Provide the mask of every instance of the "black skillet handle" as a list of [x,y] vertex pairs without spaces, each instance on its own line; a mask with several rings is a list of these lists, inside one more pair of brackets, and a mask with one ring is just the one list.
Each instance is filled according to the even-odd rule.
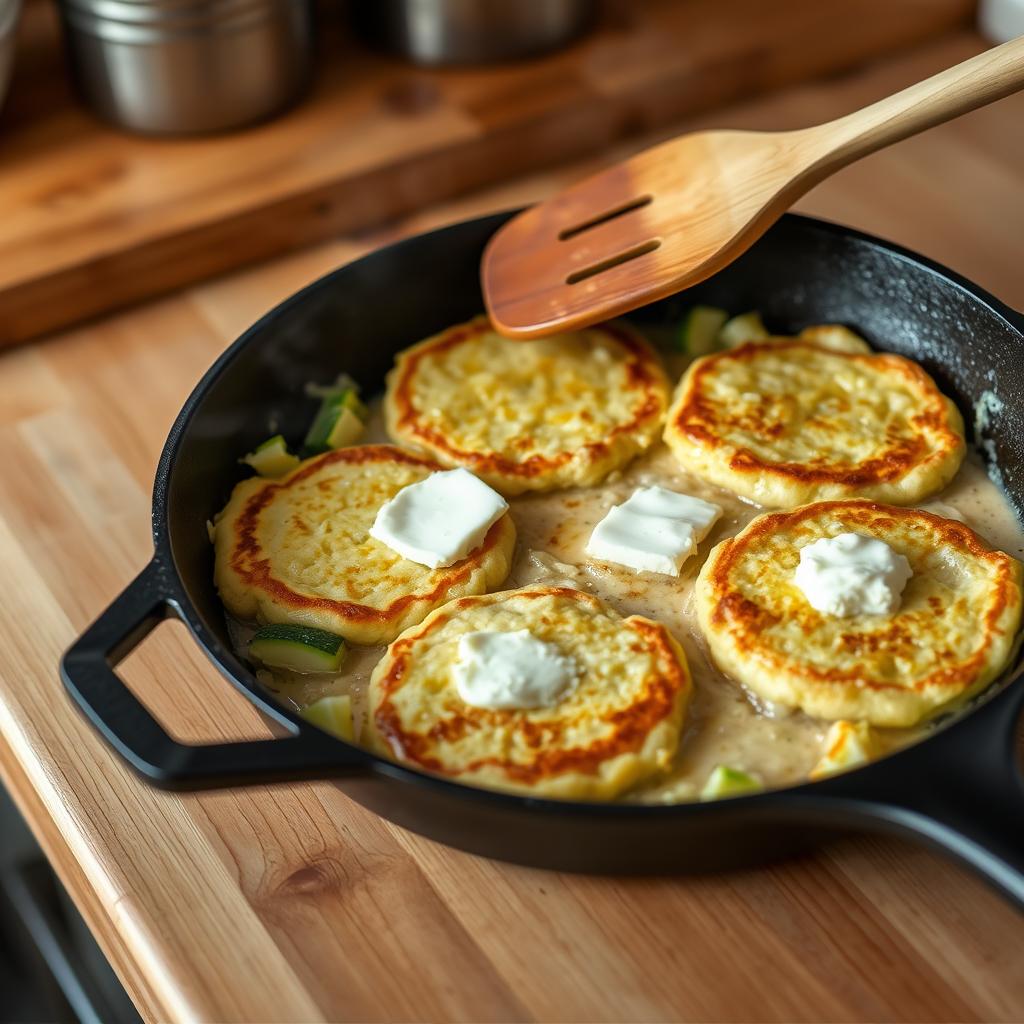
[[867,799],[861,809],[888,830],[913,834],[970,866],[1024,910],[1024,782],[1016,746],[1019,722],[1024,708],[1024,679],[1018,679],[980,707],[929,740],[860,771],[828,781],[834,795]]
[[153,560],[65,653],[60,670],[66,689],[96,729],[127,763],[143,776],[163,788],[196,789],[251,783],[266,783],[365,771],[367,759],[314,727],[297,725],[283,716],[272,715],[292,733],[280,739],[194,745],[174,741],[113,670],[161,621],[180,612],[162,584],[163,571],[158,561]]

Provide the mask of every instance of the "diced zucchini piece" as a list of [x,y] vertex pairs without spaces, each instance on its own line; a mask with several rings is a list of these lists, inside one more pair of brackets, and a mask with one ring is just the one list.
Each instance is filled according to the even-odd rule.
[[713,307],[697,305],[693,307],[687,312],[680,329],[678,343],[679,351],[694,357],[705,355],[715,350],[719,345],[719,335],[728,318],[728,313],[724,310]]
[[734,317],[724,324],[718,335],[718,342],[723,347],[735,347],[746,342],[760,340],[771,337],[763,322],[759,312],[752,311]]
[[818,779],[868,763],[876,755],[877,745],[876,738],[869,723],[841,720],[833,723],[825,736],[824,745],[825,752],[809,774],[810,779]]
[[870,347],[864,339],[843,325],[835,324],[824,324],[807,327],[799,333],[799,339],[811,341],[819,345],[842,352],[849,352],[854,354],[871,353]]
[[347,407],[341,409],[327,440],[328,447],[332,449],[342,447],[355,441],[361,434],[365,425],[364,421],[351,409]]
[[741,770],[722,764],[716,766],[710,774],[701,794],[701,800],[710,800],[745,795],[761,791],[763,787],[762,783],[754,776]]
[[276,435],[260,445],[252,452],[243,457],[240,461],[250,466],[262,477],[273,478],[281,477],[298,466],[300,460],[297,456],[288,452],[286,443],[282,435]]
[[345,656],[345,645],[342,637],[318,628],[285,624],[273,624],[259,629],[252,638],[248,650],[251,657],[269,667],[283,669],[301,673],[332,673],[338,670]]
[[320,408],[305,438],[304,447],[313,454],[342,447],[355,441],[362,433],[368,413],[353,387],[327,396],[322,399]]
[[348,694],[323,697],[311,704],[300,712],[305,720],[331,734],[348,742],[354,742],[354,725],[351,698]]

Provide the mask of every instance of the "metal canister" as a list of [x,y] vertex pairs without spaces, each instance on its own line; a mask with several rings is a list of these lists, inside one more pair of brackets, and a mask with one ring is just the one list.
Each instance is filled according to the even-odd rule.
[[350,6],[353,22],[362,36],[375,45],[400,53],[422,64],[467,63],[510,59],[532,56],[565,44],[583,32],[594,20],[597,8],[596,0],[355,0]]
[[193,134],[236,128],[271,116],[297,100],[309,84],[312,69],[311,14],[310,0],[59,0],[69,53],[78,90],[91,107],[104,118],[126,128],[148,134]]

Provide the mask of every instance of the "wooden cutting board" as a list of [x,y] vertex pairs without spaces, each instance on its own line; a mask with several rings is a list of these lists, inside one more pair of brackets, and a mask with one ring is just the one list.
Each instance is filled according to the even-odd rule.
[[925,39],[969,19],[973,0],[784,0],[621,0],[609,3],[598,29],[576,45],[549,57],[487,68],[428,71],[366,51],[342,35],[337,0],[324,4],[318,38],[320,69],[313,95],[290,115],[265,125],[217,138],[170,141],[135,138],[104,126],[74,101],[68,88],[51,3],[35,0],[27,6],[10,96],[0,125],[0,344],[23,340],[80,320],[342,232],[360,230],[465,191],[603,148],[616,139],[742,95],[839,71],[873,56]]

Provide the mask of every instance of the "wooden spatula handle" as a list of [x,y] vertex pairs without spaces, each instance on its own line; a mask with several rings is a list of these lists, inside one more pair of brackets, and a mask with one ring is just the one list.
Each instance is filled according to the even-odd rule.
[[831,149],[826,160],[831,170],[914,134],[949,120],[1008,95],[1024,86],[1024,35],[993,48],[860,110],[809,131],[821,133],[821,144],[831,138]]

